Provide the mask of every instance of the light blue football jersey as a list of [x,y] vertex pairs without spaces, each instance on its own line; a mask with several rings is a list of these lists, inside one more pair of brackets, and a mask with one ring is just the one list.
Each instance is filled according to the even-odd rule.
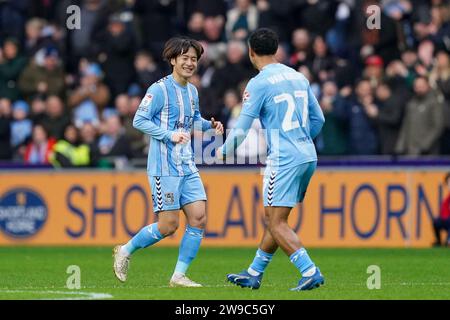
[[265,135],[268,147],[267,158],[267,169],[276,168],[283,169],[299,165],[308,162],[317,161],[317,155],[313,140],[320,131],[324,121],[324,116],[317,100],[312,91],[308,81],[302,74],[287,66],[279,63],[274,63],[265,66],[255,77],[250,80],[243,95],[243,105],[241,114],[260,119],[262,126],[266,130]]
[[210,122],[200,117],[198,93],[196,87],[189,82],[185,87],[175,81],[172,74],[156,82],[150,86],[141,102],[134,119],[134,126],[138,129],[151,135],[148,157],[147,171],[149,176],[184,176],[194,173],[198,171],[195,164],[191,144],[175,144],[170,139],[171,132],[186,132],[190,133],[194,126],[200,125],[204,131],[210,128]]

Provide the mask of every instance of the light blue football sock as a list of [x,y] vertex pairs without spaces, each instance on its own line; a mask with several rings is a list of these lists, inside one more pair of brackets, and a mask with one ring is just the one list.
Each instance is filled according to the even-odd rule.
[[257,276],[265,271],[266,268],[270,262],[273,256],[273,254],[268,253],[258,248],[254,259],[252,263],[249,268],[248,272],[252,275]]
[[309,270],[314,267],[315,267],[315,265],[310,258],[305,248],[300,248],[290,256],[290,260],[300,272],[302,275]]
[[126,245],[122,246],[122,250],[128,255],[133,254],[137,250],[141,248],[145,248],[154,244],[160,241],[163,237],[158,229],[158,223],[154,223],[141,229]]
[[175,269],[175,273],[185,274],[189,266],[193,260],[196,256],[200,246],[203,236],[204,230],[187,225],[186,230],[181,242],[179,249],[179,254],[177,263]]

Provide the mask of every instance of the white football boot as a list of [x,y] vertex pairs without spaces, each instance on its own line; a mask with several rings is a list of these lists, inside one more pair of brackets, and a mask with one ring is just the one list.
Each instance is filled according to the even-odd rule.
[[170,287],[202,287],[202,285],[193,281],[186,276],[187,275],[179,274],[173,274],[173,275],[169,283]]
[[124,255],[120,253],[121,246],[117,245],[113,250],[113,259],[114,257],[113,266],[113,270],[115,275],[119,281],[124,282],[127,280],[127,275],[129,267],[130,260],[130,256],[124,256]]

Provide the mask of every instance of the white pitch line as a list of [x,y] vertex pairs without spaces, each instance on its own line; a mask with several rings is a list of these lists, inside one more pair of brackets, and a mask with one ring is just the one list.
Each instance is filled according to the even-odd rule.
[[80,297],[54,298],[47,298],[49,299],[44,298],[44,300],[80,300],[109,299],[114,297],[111,294],[103,293],[72,291],[57,291],[47,290],[43,291],[29,290],[1,290],[0,288],[0,293],[24,293],[52,295],[52,294],[61,295],[67,295],[78,296]]

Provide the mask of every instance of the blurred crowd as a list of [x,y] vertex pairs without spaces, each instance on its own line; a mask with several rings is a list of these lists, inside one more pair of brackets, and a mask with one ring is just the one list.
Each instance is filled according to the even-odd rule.
[[[199,63],[198,73],[190,80],[198,87],[202,114],[206,118],[214,117],[231,128],[240,112],[242,91],[249,79],[257,73],[248,60],[246,43],[249,33],[259,27],[270,27],[279,34],[280,42],[277,59],[301,72],[308,78],[325,114],[326,122],[321,134],[315,141],[319,154],[332,156],[355,155],[450,155],[450,4],[448,0],[196,0],[0,0],[0,161],[11,161],[32,164],[49,164],[59,167],[84,166],[118,166],[118,159],[145,158],[149,139],[132,127],[133,116],[148,86],[170,72],[169,66],[160,57],[165,40],[176,35],[185,35],[200,40],[206,51]],[[70,5],[77,5],[80,9],[80,30],[74,22]]]

